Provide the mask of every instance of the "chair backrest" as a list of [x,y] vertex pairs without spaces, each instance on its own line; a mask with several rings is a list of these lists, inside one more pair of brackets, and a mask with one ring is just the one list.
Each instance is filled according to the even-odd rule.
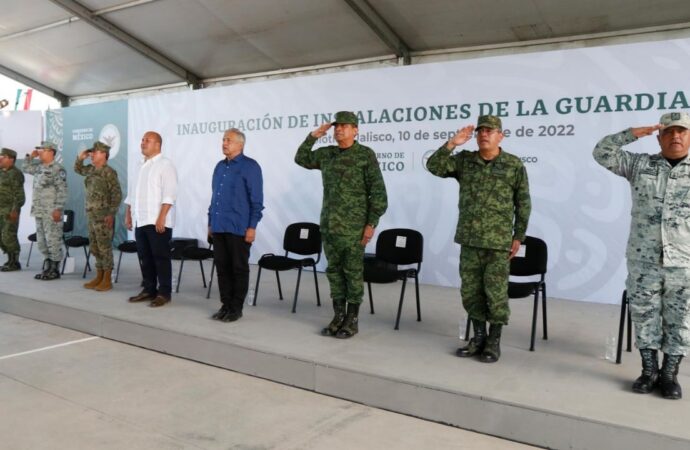
[[303,255],[307,255],[320,254],[322,244],[319,224],[304,222],[290,224],[286,229],[284,235],[283,248],[288,252]]
[[547,260],[548,256],[547,245],[543,240],[528,235],[523,243],[525,247],[525,253],[524,257],[515,257],[511,259],[510,268],[510,275],[521,276],[542,275],[546,273],[547,269]]
[[70,233],[73,231],[74,227],[74,211],[72,210],[64,210],[63,219],[63,233]]
[[420,264],[423,258],[423,237],[421,233],[415,230],[402,228],[383,230],[377,238],[376,247],[376,258],[389,263],[397,265]]

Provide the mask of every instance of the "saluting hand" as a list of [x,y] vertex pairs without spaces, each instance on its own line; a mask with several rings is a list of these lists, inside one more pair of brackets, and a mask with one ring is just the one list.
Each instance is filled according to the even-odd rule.
[[660,123],[652,126],[647,126],[632,128],[631,129],[632,134],[637,138],[639,138],[653,134],[656,131],[664,127]]
[[311,132],[311,135],[317,139],[323,137],[332,126],[332,124],[330,123],[324,123],[319,127],[315,130]]
[[449,150],[453,150],[457,146],[464,144],[472,138],[475,127],[474,125],[469,125],[457,130],[456,134],[449,140],[446,146]]

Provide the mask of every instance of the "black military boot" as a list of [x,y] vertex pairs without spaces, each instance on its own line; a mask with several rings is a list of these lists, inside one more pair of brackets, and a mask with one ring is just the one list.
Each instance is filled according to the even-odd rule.
[[47,275],[51,266],[51,260],[49,259],[45,259],[43,263],[42,272],[38,274],[36,274],[34,278],[38,280],[44,280]]
[[656,386],[659,374],[658,359],[658,351],[655,349],[640,349],[640,351],[642,362],[642,373],[635,381],[632,386],[633,392],[644,394],[650,393],[654,388]]
[[682,399],[682,389],[677,380],[677,376],[683,355],[672,355],[664,354],[663,364],[659,376],[658,385],[661,391],[662,396],[667,399]]
[[471,320],[474,332],[473,336],[465,347],[459,348],[456,352],[456,356],[461,357],[471,357],[482,353],[486,342],[486,322],[474,319]]
[[19,253],[10,253],[8,256],[8,261],[5,265],[0,268],[0,271],[7,272],[21,270],[21,265],[19,262]]
[[54,261],[50,260],[50,263],[49,268],[46,274],[42,278],[42,280],[52,280],[59,279],[60,277],[60,261]]
[[347,311],[345,319],[341,327],[336,334],[336,338],[343,339],[351,338],[358,333],[358,320],[359,304],[347,303]]
[[346,311],[345,301],[335,300],[334,298],[333,303],[334,317],[327,327],[326,327],[321,330],[321,334],[324,336],[335,336],[343,324],[345,319]]
[[490,363],[498,362],[501,353],[500,348],[500,343],[502,328],[502,324],[490,324],[489,333],[484,349],[479,359],[481,362]]

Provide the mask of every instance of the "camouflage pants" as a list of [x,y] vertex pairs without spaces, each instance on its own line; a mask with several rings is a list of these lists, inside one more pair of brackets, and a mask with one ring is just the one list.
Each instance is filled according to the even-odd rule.
[[112,243],[114,228],[108,227],[104,222],[105,215],[88,214],[89,247],[91,254],[96,258],[96,268],[105,271],[112,271],[113,267],[113,256]]
[[62,261],[64,256],[63,249],[63,224],[62,220],[57,222],[53,221],[52,216],[49,215],[45,216],[35,216],[37,242],[39,249],[46,259],[54,261]]
[[330,285],[331,297],[334,302],[345,302],[355,304],[361,304],[363,300],[363,269],[364,247],[360,242],[362,238],[358,236],[324,235],[323,243],[325,255],[328,260],[328,265],[326,272]]
[[19,242],[17,237],[18,225],[18,220],[14,223],[9,220],[8,215],[10,211],[8,210],[0,210],[0,249],[7,254],[20,252]]
[[666,354],[675,355],[687,355],[690,344],[690,268],[661,267],[660,265],[628,261],[628,277],[626,282],[627,294],[632,320],[635,326],[636,346],[641,349],[659,349]]
[[508,251],[501,251],[462,246],[460,258],[461,295],[464,308],[470,318],[495,324],[507,325],[510,314],[508,299],[509,259]]

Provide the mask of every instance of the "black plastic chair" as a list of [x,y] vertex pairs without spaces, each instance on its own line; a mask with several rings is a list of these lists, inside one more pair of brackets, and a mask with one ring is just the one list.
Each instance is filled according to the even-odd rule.
[[[177,282],[176,290],[179,294],[179,288],[181,281],[182,272],[185,260],[191,260],[199,262],[201,272],[203,287],[207,288],[205,273],[203,265],[203,261],[214,258],[213,246],[213,242],[211,237],[208,238],[209,247],[205,248],[191,245],[184,247],[181,252],[180,265]],[[212,280],[215,267],[215,260],[212,267],[208,285],[207,298],[210,298],[210,292],[213,279]]]
[[[547,302],[545,276],[547,269],[548,251],[546,243],[542,240],[535,237],[527,236],[523,244],[525,247],[525,257],[520,257],[516,256],[510,260],[510,276],[540,276],[539,281],[521,282],[510,281],[508,287],[508,297],[511,299],[519,299],[534,295],[533,313],[531,330],[530,351],[534,351],[539,298],[540,292],[542,298],[543,320],[543,339],[548,340],[547,325]],[[469,340],[470,327],[471,321],[468,316],[466,327],[465,340]]]
[[117,283],[119,278],[119,274],[122,257],[124,253],[137,253],[136,241],[132,240],[127,240],[118,245],[119,254],[118,261],[116,270],[115,283]]
[[616,358],[616,364],[621,364],[623,339],[626,325],[626,315],[627,317],[627,341],[626,352],[632,352],[632,339],[631,335],[632,331],[632,324],[628,298],[627,297],[627,290],[624,290],[622,295],[619,327]]
[[90,258],[89,239],[86,237],[72,234],[74,226],[74,211],[70,210],[64,210],[63,239],[66,248],[66,252],[62,267],[62,274],[64,274],[65,268],[65,263],[70,255],[70,248],[82,248],[85,254],[85,264],[82,278],[85,278],[87,270],[91,271],[89,259]]
[[[320,260],[321,254],[321,235],[319,225],[312,223],[301,222],[289,225],[286,229],[284,236],[283,245],[285,256],[281,256],[270,253],[262,255],[258,262],[259,270],[257,276],[253,306],[257,306],[259,283],[262,269],[273,270],[276,274],[280,300],[283,300],[282,290],[279,276],[279,272],[298,268],[298,274],[293,303],[292,312],[295,314],[301,277],[302,269],[306,267],[312,267],[314,276],[317,301],[317,306],[321,306],[316,270],[316,266]],[[289,258],[288,253],[292,253],[304,256],[309,255],[317,255],[317,258]]]
[[[415,230],[399,228],[382,231],[377,238],[376,247],[376,254],[374,259],[369,258],[365,259],[364,272],[364,280],[367,284],[371,313],[374,313],[371,283],[392,283],[403,280],[396,320],[394,329],[398,331],[407,280],[414,277],[415,285],[417,316],[417,321],[421,321],[420,298],[419,293],[418,278],[423,258],[423,237],[421,233]],[[398,265],[413,265],[417,264],[417,268],[409,268],[399,269]]]

